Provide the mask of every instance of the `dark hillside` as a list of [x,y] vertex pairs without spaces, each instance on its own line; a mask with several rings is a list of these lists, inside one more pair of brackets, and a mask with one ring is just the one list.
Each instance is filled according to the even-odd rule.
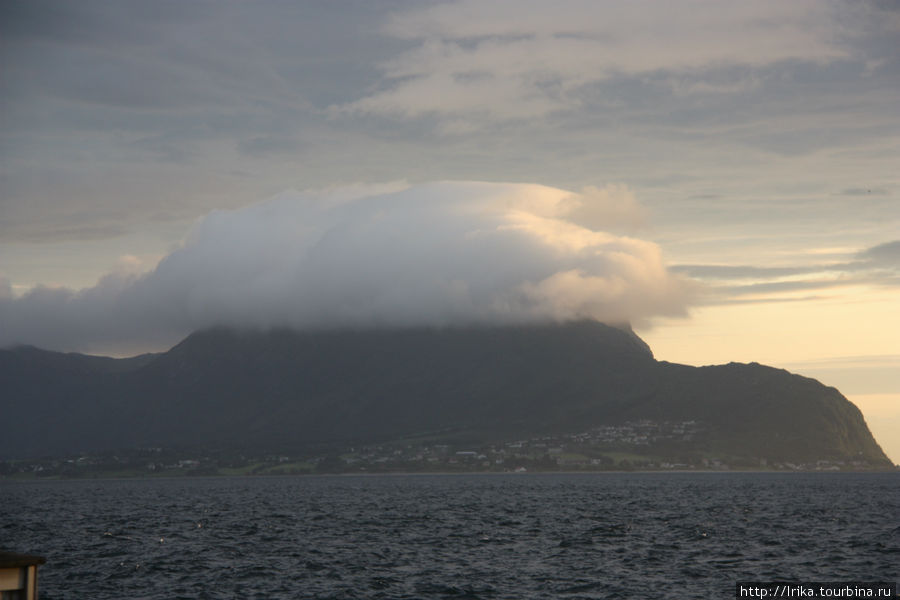
[[311,444],[333,444],[402,439],[463,439],[490,442],[546,433],[567,433],[635,421],[699,423],[687,446],[695,455],[716,454],[752,460],[862,460],[885,466],[890,465],[868,430],[858,409],[832,388],[788,372],[754,364],[696,368],[655,361],[647,345],[628,328],[614,328],[593,321],[555,325],[506,327],[306,332],[279,330],[262,333],[217,329],[195,333],[164,354],[120,360],[19,348],[0,352],[0,407],[6,420],[19,424],[0,440],[0,458],[144,446],[240,448],[279,451]]

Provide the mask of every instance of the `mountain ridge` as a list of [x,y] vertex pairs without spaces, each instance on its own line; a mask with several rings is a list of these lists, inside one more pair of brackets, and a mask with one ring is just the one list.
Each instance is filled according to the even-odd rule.
[[0,458],[147,446],[239,447],[277,451],[312,444],[345,444],[394,439],[493,440],[567,432],[629,422],[696,422],[701,424],[691,443],[666,451],[738,457],[751,461],[855,461],[885,468],[891,464],[870,433],[859,410],[836,390],[804,377],[754,363],[694,367],[655,360],[649,347],[628,327],[581,321],[568,323],[521,326],[387,329],[299,332],[281,328],[263,332],[216,328],[191,334],[167,352],[122,360],[21,348],[0,351],[0,385],[7,390],[0,408],[21,426],[0,441]]

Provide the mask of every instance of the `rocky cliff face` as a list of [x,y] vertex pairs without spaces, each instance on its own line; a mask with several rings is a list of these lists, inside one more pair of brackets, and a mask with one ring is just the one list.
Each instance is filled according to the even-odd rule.
[[611,424],[640,421],[671,422],[695,421],[702,424],[679,451],[771,460],[854,460],[877,466],[891,465],[868,430],[859,410],[836,390],[788,372],[754,364],[696,368],[656,361],[646,344],[629,329],[588,322],[539,326],[311,332],[241,332],[219,329],[195,333],[165,353],[122,360],[47,352],[27,347],[0,351],[0,409],[10,427],[0,439],[0,458],[143,446],[204,446],[278,449],[312,443],[338,443],[406,438],[501,440],[542,433],[574,432]]

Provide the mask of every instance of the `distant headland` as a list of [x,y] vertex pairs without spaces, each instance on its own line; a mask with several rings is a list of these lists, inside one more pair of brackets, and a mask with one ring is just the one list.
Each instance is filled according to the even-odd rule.
[[424,472],[733,469],[800,470],[877,470],[894,468],[872,436],[858,408],[837,391],[814,380],[755,363],[694,367],[656,361],[647,345],[626,326],[613,327],[589,320],[569,323],[521,326],[382,329],[299,332],[283,329],[261,332],[214,329],[194,333],[165,353],[116,359],[19,347],[0,351],[0,408],[8,425],[0,441],[0,476],[50,476]]

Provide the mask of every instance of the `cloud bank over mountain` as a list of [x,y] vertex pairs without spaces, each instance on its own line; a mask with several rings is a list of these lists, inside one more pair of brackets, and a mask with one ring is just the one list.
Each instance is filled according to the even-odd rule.
[[77,291],[38,287],[17,298],[7,289],[0,292],[0,345],[26,343],[44,347],[95,351],[131,345],[169,344],[191,331],[211,326],[324,328],[538,322],[587,318],[607,322],[644,322],[657,315],[682,315],[690,301],[691,283],[668,272],[658,247],[653,243],[600,230],[597,222],[606,214],[612,229],[638,222],[645,216],[626,188],[588,189],[582,194],[537,185],[460,182],[410,186],[403,184],[347,188],[315,193],[285,192],[265,202],[236,210],[213,212],[197,223],[183,244],[148,273],[111,272],[90,288]]

